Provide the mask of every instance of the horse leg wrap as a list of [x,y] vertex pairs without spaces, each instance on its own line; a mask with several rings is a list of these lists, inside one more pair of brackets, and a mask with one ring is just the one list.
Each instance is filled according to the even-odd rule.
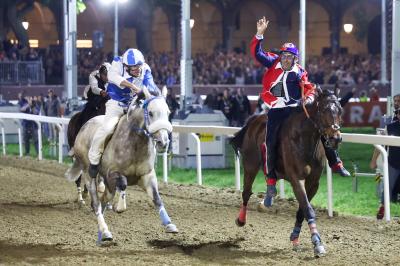
[[160,218],[162,222],[162,223],[164,226],[170,224],[171,222],[171,220],[167,213],[167,212],[164,207],[165,206],[160,206],[159,211]]
[[98,238],[97,243],[100,244],[102,240],[102,233],[99,229],[98,232]]
[[294,241],[299,238],[300,233],[301,231],[301,227],[299,227],[295,226],[293,229],[293,230],[290,236],[290,241]]
[[315,247],[321,245],[322,241],[320,235],[317,233],[313,233],[311,236],[311,240],[314,246]]
[[309,219],[308,222],[308,224],[310,231],[311,234],[318,234],[316,224],[314,219]]
[[238,218],[240,222],[245,223],[246,223],[247,213],[247,206],[243,205],[242,205],[240,209],[239,216]]

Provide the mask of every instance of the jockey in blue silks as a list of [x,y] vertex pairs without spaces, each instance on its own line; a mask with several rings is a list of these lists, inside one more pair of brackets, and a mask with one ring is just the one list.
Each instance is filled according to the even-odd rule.
[[104,122],[101,127],[99,127],[94,135],[88,157],[90,162],[89,170],[89,174],[93,179],[97,176],[99,169],[99,165],[102,153],[104,149],[104,143],[107,137],[113,133],[120,118],[124,113],[130,102],[139,92],[141,92],[143,87],[147,87],[150,92],[159,94],[159,90],[154,82],[150,67],[145,62],[143,54],[137,49],[129,48],[131,49],[126,50],[122,57],[115,57],[112,63],[108,76],[109,83],[107,87],[107,93],[111,99],[107,101]]

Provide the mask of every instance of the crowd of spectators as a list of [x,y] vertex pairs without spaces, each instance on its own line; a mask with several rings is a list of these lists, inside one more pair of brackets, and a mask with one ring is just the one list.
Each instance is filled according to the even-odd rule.
[[[201,85],[214,84],[235,84],[239,85],[250,84],[261,84],[262,75],[265,70],[262,66],[258,65],[249,54],[238,52],[223,52],[218,50],[209,53],[203,52],[193,53],[193,83]],[[351,55],[347,54],[334,56],[330,55],[309,57],[306,66],[311,81],[321,84],[334,84],[354,86],[359,85],[369,85],[380,78],[380,57],[376,55]],[[0,47],[0,61],[7,61],[42,60],[47,84],[62,84],[63,68],[63,51],[61,46],[51,47],[45,49],[19,48],[17,44],[12,44],[5,41]],[[172,52],[154,52],[145,54],[146,59],[152,70],[154,78],[157,84],[164,84],[168,86],[180,84],[180,55]],[[107,54],[100,50],[92,49],[78,49],[78,83],[82,85],[87,84],[89,74],[105,61],[111,61],[113,56],[111,52]]]
[[[189,108],[191,112],[202,113],[211,113],[215,110],[220,110],[226,117],[230,126],[235,126],[239,127],[243,126],[247,118],[252,114],[252,110],[250,102],[242,87],[235,89],[225,89],[221,94],[214,88],[211,93],[207,95],[204,101],[198,93],[194,92],[192,98],[192,104]],[[176,100],[176,98],[169,87],[167,97],[167,103],[171,112],[169,119],[173,119],[179,109],[179,104]]]

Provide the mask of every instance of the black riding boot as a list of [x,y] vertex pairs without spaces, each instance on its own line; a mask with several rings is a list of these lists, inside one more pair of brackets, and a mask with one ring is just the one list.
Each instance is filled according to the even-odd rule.
[[338,173],[342,176],[344,177],[348,177],[351,176],[351,175],[348,170],[345,169],[341,160],[340,159],[338,152],[330,147],[326,146],[326,139],[322,136],[321,135],[321,140],[323,144],[325,150],[326,158],[327,156],[328,163],[331,168],[333,172]]

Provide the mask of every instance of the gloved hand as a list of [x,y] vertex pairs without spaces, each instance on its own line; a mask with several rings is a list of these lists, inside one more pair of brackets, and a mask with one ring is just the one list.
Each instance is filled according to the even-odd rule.
[[302,107],[304,103],[305,106],[310,105],[313,103],[313,99],[312,99],[308,97],[307,97],[304,99],[297,100],[299,101],[297,103],[299,107]]
[[108,94],[105,90],[101,90],[100,93],[101,96],[103,97],[107,97],[108,95]]

